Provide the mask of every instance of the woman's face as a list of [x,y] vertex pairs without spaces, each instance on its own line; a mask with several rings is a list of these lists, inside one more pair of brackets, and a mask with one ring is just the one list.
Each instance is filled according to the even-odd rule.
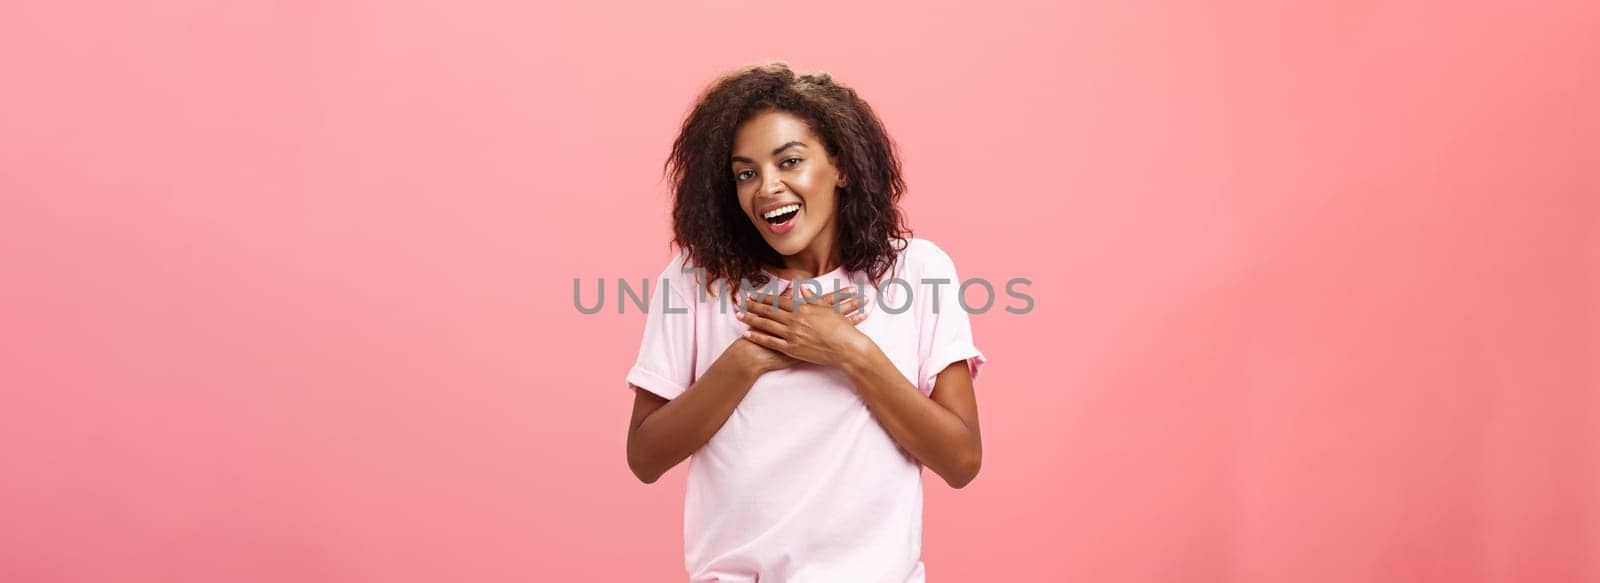
[[782,255],[792,256],[820,241],[826,246],[832,243],[836,205],[835,189],[846,185],[845,180],[828,155],[820,139],[815,136],[803,119],[787,112],[767,111],[750,118],[737,128],[732,147],[731,167],[741,208],[770,246]]

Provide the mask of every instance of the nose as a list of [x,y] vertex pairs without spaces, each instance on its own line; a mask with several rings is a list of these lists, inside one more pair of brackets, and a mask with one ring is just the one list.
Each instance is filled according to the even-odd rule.
[[764,176],[764,191],[769,195],[780,195],[783,189],[781,177],[776,173],[769,173]]

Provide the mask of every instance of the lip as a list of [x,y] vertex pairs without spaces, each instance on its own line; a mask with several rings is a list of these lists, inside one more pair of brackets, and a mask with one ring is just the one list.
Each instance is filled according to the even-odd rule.
[[[791,218],[783,223],[773,224],[762,218],[759,222],[764,225],[764,228],[777,235],[782,235],[788,232],[794,228],[798,222],[799,218],[804,211],[805,207],[801,204],[801,208],[797,210]],[[768,210],[786,205],[792,203],[786,203],[769,207]]]
[[792,204],[799,204],[803,206],[803,202],[797,200],[793,201],[776,202],[762,207],[756,211],[757,218],[759,219],[772,210]]

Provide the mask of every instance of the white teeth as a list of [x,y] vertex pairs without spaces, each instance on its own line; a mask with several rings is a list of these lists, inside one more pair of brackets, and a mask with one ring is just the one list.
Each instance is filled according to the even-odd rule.
[[770,211],[764,214],[763,218],[770,218],[796,210],[798,210],[800,205],[796,204],[790,204]]

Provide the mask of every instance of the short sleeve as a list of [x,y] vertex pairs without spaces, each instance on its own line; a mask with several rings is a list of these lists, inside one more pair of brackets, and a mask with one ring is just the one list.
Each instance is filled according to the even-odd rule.
[[626,377],[627,385],[630,390],[635,386],[670,400],[682,394],[694,382],[695,336],[695,303],[688,301],[681,288],[686,278],[693,278],[693,274],[683,272],[681,254],[667,266],[656,280],[651,282],[650,299],[647,307],[642,339],[636,360]]
[[975,345],[969,315],[961,304],[960,291],[961,282],[952,259],[943,251],[929,242],[920,277],[922,281],[912,282],[926,299],[921,304],[919,318],[919,389],[926,395],[931,395],[938,374],[952,363],[965,361],[975,382],[987,358]]

